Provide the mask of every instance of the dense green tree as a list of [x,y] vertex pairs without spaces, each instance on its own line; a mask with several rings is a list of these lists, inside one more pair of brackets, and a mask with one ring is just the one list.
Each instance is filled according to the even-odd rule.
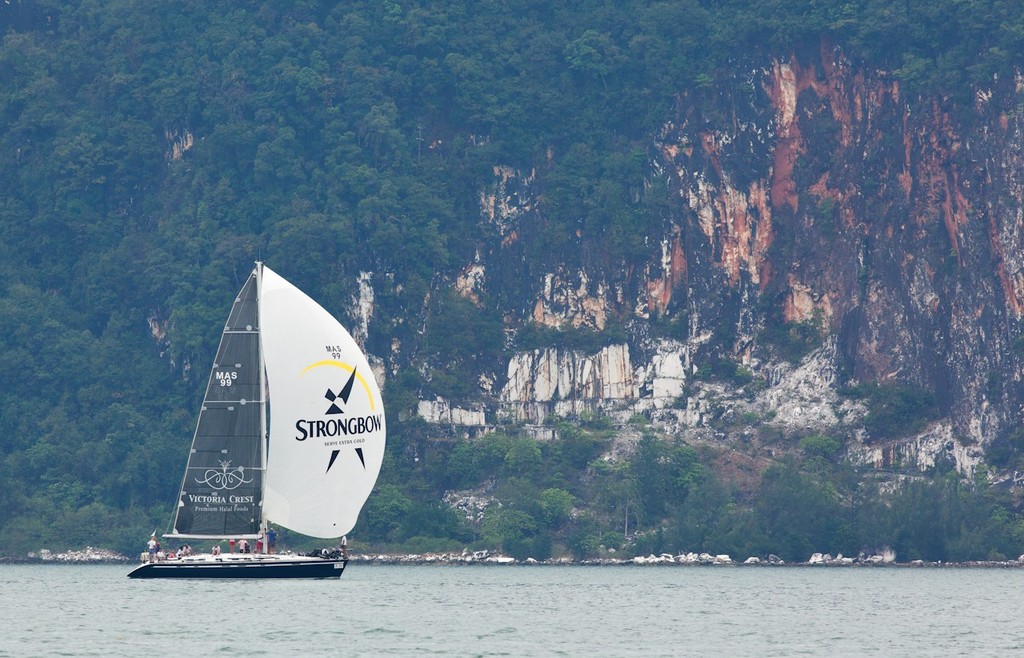
[[837,494],[830,484],[802,471],[794,463],[784,462],[766,469],[753,507],[763,552],[776,554],[788,561],[806,561],[813,552],[851,552],[854,547],[837,545],[837,528],[844,515]]
[[540,495],[540,506],[544,521],[550,526],[556,528],[564,523],[569,518],[576,500],[572,494],[562,489],[556,488],[549,488],[542,491]]
[[648,434],[641,439],[631,462],[641,504],[647,513],[658,518],[663,517],[668,506],[681,502],[686,498],[692,486],[703,477],[703,467],[699,464],[696,451],[692,447],[678,443],[668,443]]

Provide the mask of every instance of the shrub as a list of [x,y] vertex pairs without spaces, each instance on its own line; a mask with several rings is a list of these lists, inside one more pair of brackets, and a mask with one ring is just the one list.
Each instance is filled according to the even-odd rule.
[[864,425],[873,439],[895,438],[912,434],[920,431],[928,421],[937,417],[938,410],[933,397],[929,391],[912,385],[892,382],[863,384],[853,388],[854,393],[865,399],[868,409]]
[[810,435],[800,440],[800,448],[806,457],[820,457],[830,461],[834,460],[842,447],[842,441],[834,437],[823,435]]

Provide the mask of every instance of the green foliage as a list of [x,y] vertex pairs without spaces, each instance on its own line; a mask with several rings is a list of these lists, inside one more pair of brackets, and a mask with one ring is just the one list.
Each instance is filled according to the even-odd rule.
[[525,511],[505,508],[500,508],[489,512],[484,519],[482,530],[485,539],[502,545],[506,542],[520,540],[533,536],[537,529],[537,524],[533,517]]
[[1004,433],[997,435],[985,449],[986,463],[1001,469],[1012,470],[1024,470],[1024,429],[1018,429],[1010,433]]
[[441,503],[429,502],[413,502],[402,518],[393,539],[398,542],[403,542],[415,537],[422,537],[463,541],[467,541],[473,536],[466,526],[465,521],[455,510]]
[[368,540],[381,542],[394,541],[398,530],[403,520],[409,514],[414,502],[402,492],[400,488],[392,484],[383,484],[377,487],[362,510],[359,524],[361,529],[365,531]]
[[693,378],[697,380],[708,380],[715,379],[738,386],[745,386],[754,380],[753,374],[747,367],[728,359],[716,358],[699,367]]
[[709,473],[697,486],[693,487],[685,499],[672,506],[664,539],[669,550],[676,551],[711,552],[716,554],[725,551],[736,552],[735,545],[728,537],[731,528],[736,525],[736,510],[731,492],[718,479]]
[[842,443],[840,439],[831,436],[821,435],[811,435],[805,437],[800,440],[799,446],[804,455],[808,457],[819,457],[831,461],[837,457],[842,447]]
[[692,487],[704,477],[705,470],[698,460],[696,451],[692,447],[676,442],[667,442],[648,434],[641,438],[634,455],[630,462],[636,481],[637,492],[645,513],[660,518],[665,512],[668,506],[684,499]]
[[535,476],[542,463],[542,452],[539,446],[534,441],[527,439],[521,439],[514,442],[505,456],[502,470],[506,473],[519,476]]
[[569,517],[576,500],[575,496],[567,491],[557,488],[548,488],[541,492],[540,499],[540,504],[543,520],[550,526],[556,528],[565,523]]
[[567,422],[562,421],[557,426],[559,441],[557,445],[560,456],[564,463],[565,468],[574,471],[579,471],[584,469],[601,454],[607,442],[604,438],[584,430]]
[[741,413],[741,420],[743,424],[751,426],[755,426],[761,424],[761,417],[758,413],[750,411]]
[[817,219],[817,225],[824,234],[830,238],[834,236],[837,230],[837,224],[836,211],[837,205],[835,200],[830,197],[825,197],[816,203]]
[[500,316],[495,312],[482,311],[453,290],[443,289],[437,292],[432,303],[428,337],[423,348],[432,355],[429,360],[436,365],[430,376],[430,390],[435,394],[452,399],[463,399],[470,398],[479,393],[479,386],[470,373],[487,372],[497,363],[501,362],[504,349],[504,332]]
[[496,432],[487,434],[477,441],[458,444],[452,451],[447,467],[447,483],[454,487],[468,486],[483,480],[495,479],[516,442],[510,436]]
[[871,508],[872,515],[863,531],[880,543],[891,545],[902,559],[949,560],[956,561],[1012,558],[1020,550],[1015,530],[1017,523],[1009,512],[1007,493],[989,489],[979,483],[964,483],[954,477],[941,477],[931,480],[907,480],[895,491],[889,506]]
[[848,394],[865,399],[869,411],[865,419],[865,424],[872,438],[878,439],[893,438],[910,434],[920,431],[928,421],[935,418],[938,411],[932,394],[916,386],[894,382],[862,384],[848,389]]
[[755,526],[763,543],[761,550],[778,555],[788,561],[806,560],[812,553],[826,547],[849,554],[857,547],[842,544],[844,538],[839,531],[843,515],[837,494],[830,484],[800,470],[794,463],[780,463],[764,471],[754,507]]
[[[566,545],[573,557],[577,559],[583,559],[598,555],[602,544],[599,525],[590,517],[584,517],[568,534],[566,538]],[[617,534],[614,541],[619,542]]]
[[826,329],[823,316],[816,308],[811,318],[793,323],[787,323],[776,317],[770,315],[761,334],[761,338],[765,344],[771,345],[781,358],[792,363],[798,363],[812,351],[821,345],[824,338]]
[[660,315],[653,317],[650,322],[650,328],[653,335],[682,341],[686,341],[689,337],[690,332],[689,319],[689,314],[684,310],[670,316]]
[[631,416],[628,420],[628,424],[636,426],[646,426],[650,424],[650,420],[642,413],[636,413]]
[[553,347],[577,351],[587,354],[595,354],[605,347],[626,342],[626,334],[623,326],[611,325],[600,331],[584,327],[572,328],[554,328],[528,322],[516,333],[516,346],[518,350],[523,351]]

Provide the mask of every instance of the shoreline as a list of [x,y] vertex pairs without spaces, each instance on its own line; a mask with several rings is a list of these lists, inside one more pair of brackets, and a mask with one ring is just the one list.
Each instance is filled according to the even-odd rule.
[[[571,558],[556,558],[540,561],[531,558],[520,560],[501,554],[484,551],[459,553],[421,554],[354,553],[349,560],[353,563],[374,566],[477,566],[539,566],[668,567],[823,568],[966,568],[1009,569],[1024,568],[1024,555],[1015,560],[977,560],[958,562],[916,560],[904,562],[896,561],[892,555],[848,558],[841,555],[815,554],[806,562],[785,562],[774,556],[767,559],[752,557],[742,562],[733,560],[727,555],[694,554],[637,556],[633,558],[598,558],[578,560]],[[80,551],[52,552],[45,549],[22,557],[0,557],[0,564],[37,565],[134,564],[136,560],[110,550],[89,547]]]
[[561,566],[638,567],[753,568],[959,568],[1014,569],[1024,568],[1024,561],[1019,560],[954,562],[915,560],[906,562],[891,561],[887,562],[856,559],[848,562],[835,560],[798,562],[702,561],[672,560],[655,556],[620,559],[605,558],[577,560],[569,558],[563,558],[540,561],[531,559],[519,561],[507,556],[498,556],[481,559],[467,559],[460,556],[410,555],[352,555],[350,562],[380,566],[408,565],[413,566],[514,566],[556,567]]

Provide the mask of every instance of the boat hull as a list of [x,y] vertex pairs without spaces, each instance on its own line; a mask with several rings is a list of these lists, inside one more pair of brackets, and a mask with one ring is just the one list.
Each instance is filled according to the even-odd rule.
[[143,579],[165,578],[186,579],[192,578],[196,579],[313,578],[339,578],[347,564],[347,559],[317,558],[303,558],[301,559],[277,559],[269,560],[251,559],[169,560],[143,564],[137,567],[128,574],[128,578]]

